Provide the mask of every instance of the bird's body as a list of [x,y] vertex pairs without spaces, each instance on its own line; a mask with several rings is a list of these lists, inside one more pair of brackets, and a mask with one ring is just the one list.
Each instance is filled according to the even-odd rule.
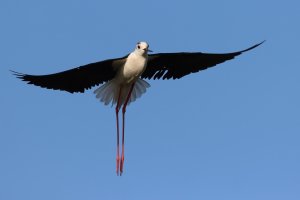
[[[103,84],[94,91],[96,97],[106,105],[110,103],[116,104],[117,138],[117,174],[122,174],[124,161],[124,131],[126,106],[142,95],[150,85],[144,79],[178,79],[191,73],[195,73],[231,59],[262,44],[260,43],[244,50],[231,53],[219,54],[203,53],[199,52],[191,53],[187,52],[175,53],[168,53],[152,54],[148,55],[149,49],[149,45],[145,42],[139,42],[136,46],[135,50],[127,56],[120,58],[111,59],[89,64],[65,71],[53,74],[37,76],[13,72],[17,77],[27,82],[47,89],[62,90],[72,93],[77,92],[83,92],[87,89],[100,84]],[[118,113],[122,106],[122,153],[120,157],[119,153],[119,122]]]
[[147,52],[148,50],[148,44],[144,42],[137,43],[137,48],[131,53],[127,57],[124,62],[117,71],[116,76],[111,80],[104,84],[100,87],[94,91],[96,97],[106,105],[108,105],[111,101],[112,105],[117,104],[119,98],[119,108],[124,104],[132,86],[132,94],[129,99],[127,105],[134,101],[143,94],[150,85],[145,81],[139,78],[146,68],[147,64],[148,56]]
[[123,66],[118,72],[116,76],[117,81],[119,81],[125,83],[130,84],[135,81],[139,78],[146,68],[148,58],[148,54],[146,53],[141,53],[137,50],[133,51],[135,52],[130,53],[125,64]]

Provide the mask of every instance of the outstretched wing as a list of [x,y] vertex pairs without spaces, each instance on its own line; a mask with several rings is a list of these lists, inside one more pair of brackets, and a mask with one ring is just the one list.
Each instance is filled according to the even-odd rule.
[[115,76],[118,69],[120,67],[126,62],[126,57],[121,58],[106,60],[89,64],[72,69],[65,71],[57,73],[45,75],[30,75],[12,71],[16,76],[29,84],[32,84],[44,88],[58,90],[62,90],[70,92],[70,93],[79,92],[83,93],[86,89],[89,89],[94,86],[110,80]]
[[161,79],[159,78],[168,79],[178,79],[182,77],[191,73],[195,73],[201,70],[208,69],[206,68],[212,67],[218,64],[234,58],[242,53],[250,50],[255,48],[264,42],[262,42],[242,51],[235,52],[231,53],[221,54],[214,54],[197,52],[193,53],[181,52],[183,53],[165,53],[153,54],[149,55],[148,60],[147,67],[141,76],[142,78],[151,79]]

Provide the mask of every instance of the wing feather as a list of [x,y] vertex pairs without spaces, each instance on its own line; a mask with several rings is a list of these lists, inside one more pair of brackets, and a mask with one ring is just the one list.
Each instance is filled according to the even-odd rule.
[[255,48],[263,43],[264,41],[251,47],[247,49],[240,51],[231,53],[219,54],[204,53],[198,52],[191,53],[187,52],[171,53],[165,53],[153,54],[149,55],[148,59],[147,68],[143,73],[141,77],[148,79],[169,79],[173,78],[174,79],[178,79],[182,77],[191,73],[195,73],[208,68],[232,59],[237,56],[245,52]]
[[121,58],[106,60],[98,62],[92,63],[78,67],[72,69],[57,73],[45,75],[30,75],[12,71],[14,75],[15,75],[22,80],[28,83],[28,84],[32,84],[44,88],[56,90],[61,90],[71,92],[69,93],[79,92],[83,93],[85,90],[89,89],[94,86],[101,84],[110,80],[116,75],[117,69],[123,65],[126,61],[126,57]]

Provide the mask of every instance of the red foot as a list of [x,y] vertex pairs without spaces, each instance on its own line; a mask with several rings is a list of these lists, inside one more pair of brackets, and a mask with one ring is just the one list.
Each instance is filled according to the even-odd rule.
[[117,177],[119,175],[120,169],[120,158],[121,157],[117,156],[116,161],[116,169]]
[[124,155],[122,155],[120,162],[120,174],[121,176],[123,172],[124,162]]

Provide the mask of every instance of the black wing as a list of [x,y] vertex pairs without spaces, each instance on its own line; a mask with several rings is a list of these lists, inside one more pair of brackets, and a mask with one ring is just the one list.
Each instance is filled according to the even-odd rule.
[[79,92],[83,93],[85,89],[89,89],[94,86],[110,80],[116,75],[117,69],[125,63],[126,57],[121,58],[106,60],[89,64],[72,69],[65,71],[57,73],[46,75],[30,75],[16,72],[12,71],[16,76],[29,84],[33,84],[44,88],[58,90],[62,90],[70,92],[70,93]]
[[159,78],[168,79],[178,79],[182,77],[191,73],[195,73],[201,70],[208,69],[206,68],[212,67],[218,64],[234,58],[234,57],[239,55],[244,52],[248,51],[258,46],[264,42],[262,42],[242,51],[235,52],[231,53],[221,54],[214,54],[197,52],[193,53],[181,52],[183,53],[165,53],[153,54],[149,55],[148,59],[147,68],[143,73],[141,77],[149,79],[153,78],[154,79],[161,79]]

